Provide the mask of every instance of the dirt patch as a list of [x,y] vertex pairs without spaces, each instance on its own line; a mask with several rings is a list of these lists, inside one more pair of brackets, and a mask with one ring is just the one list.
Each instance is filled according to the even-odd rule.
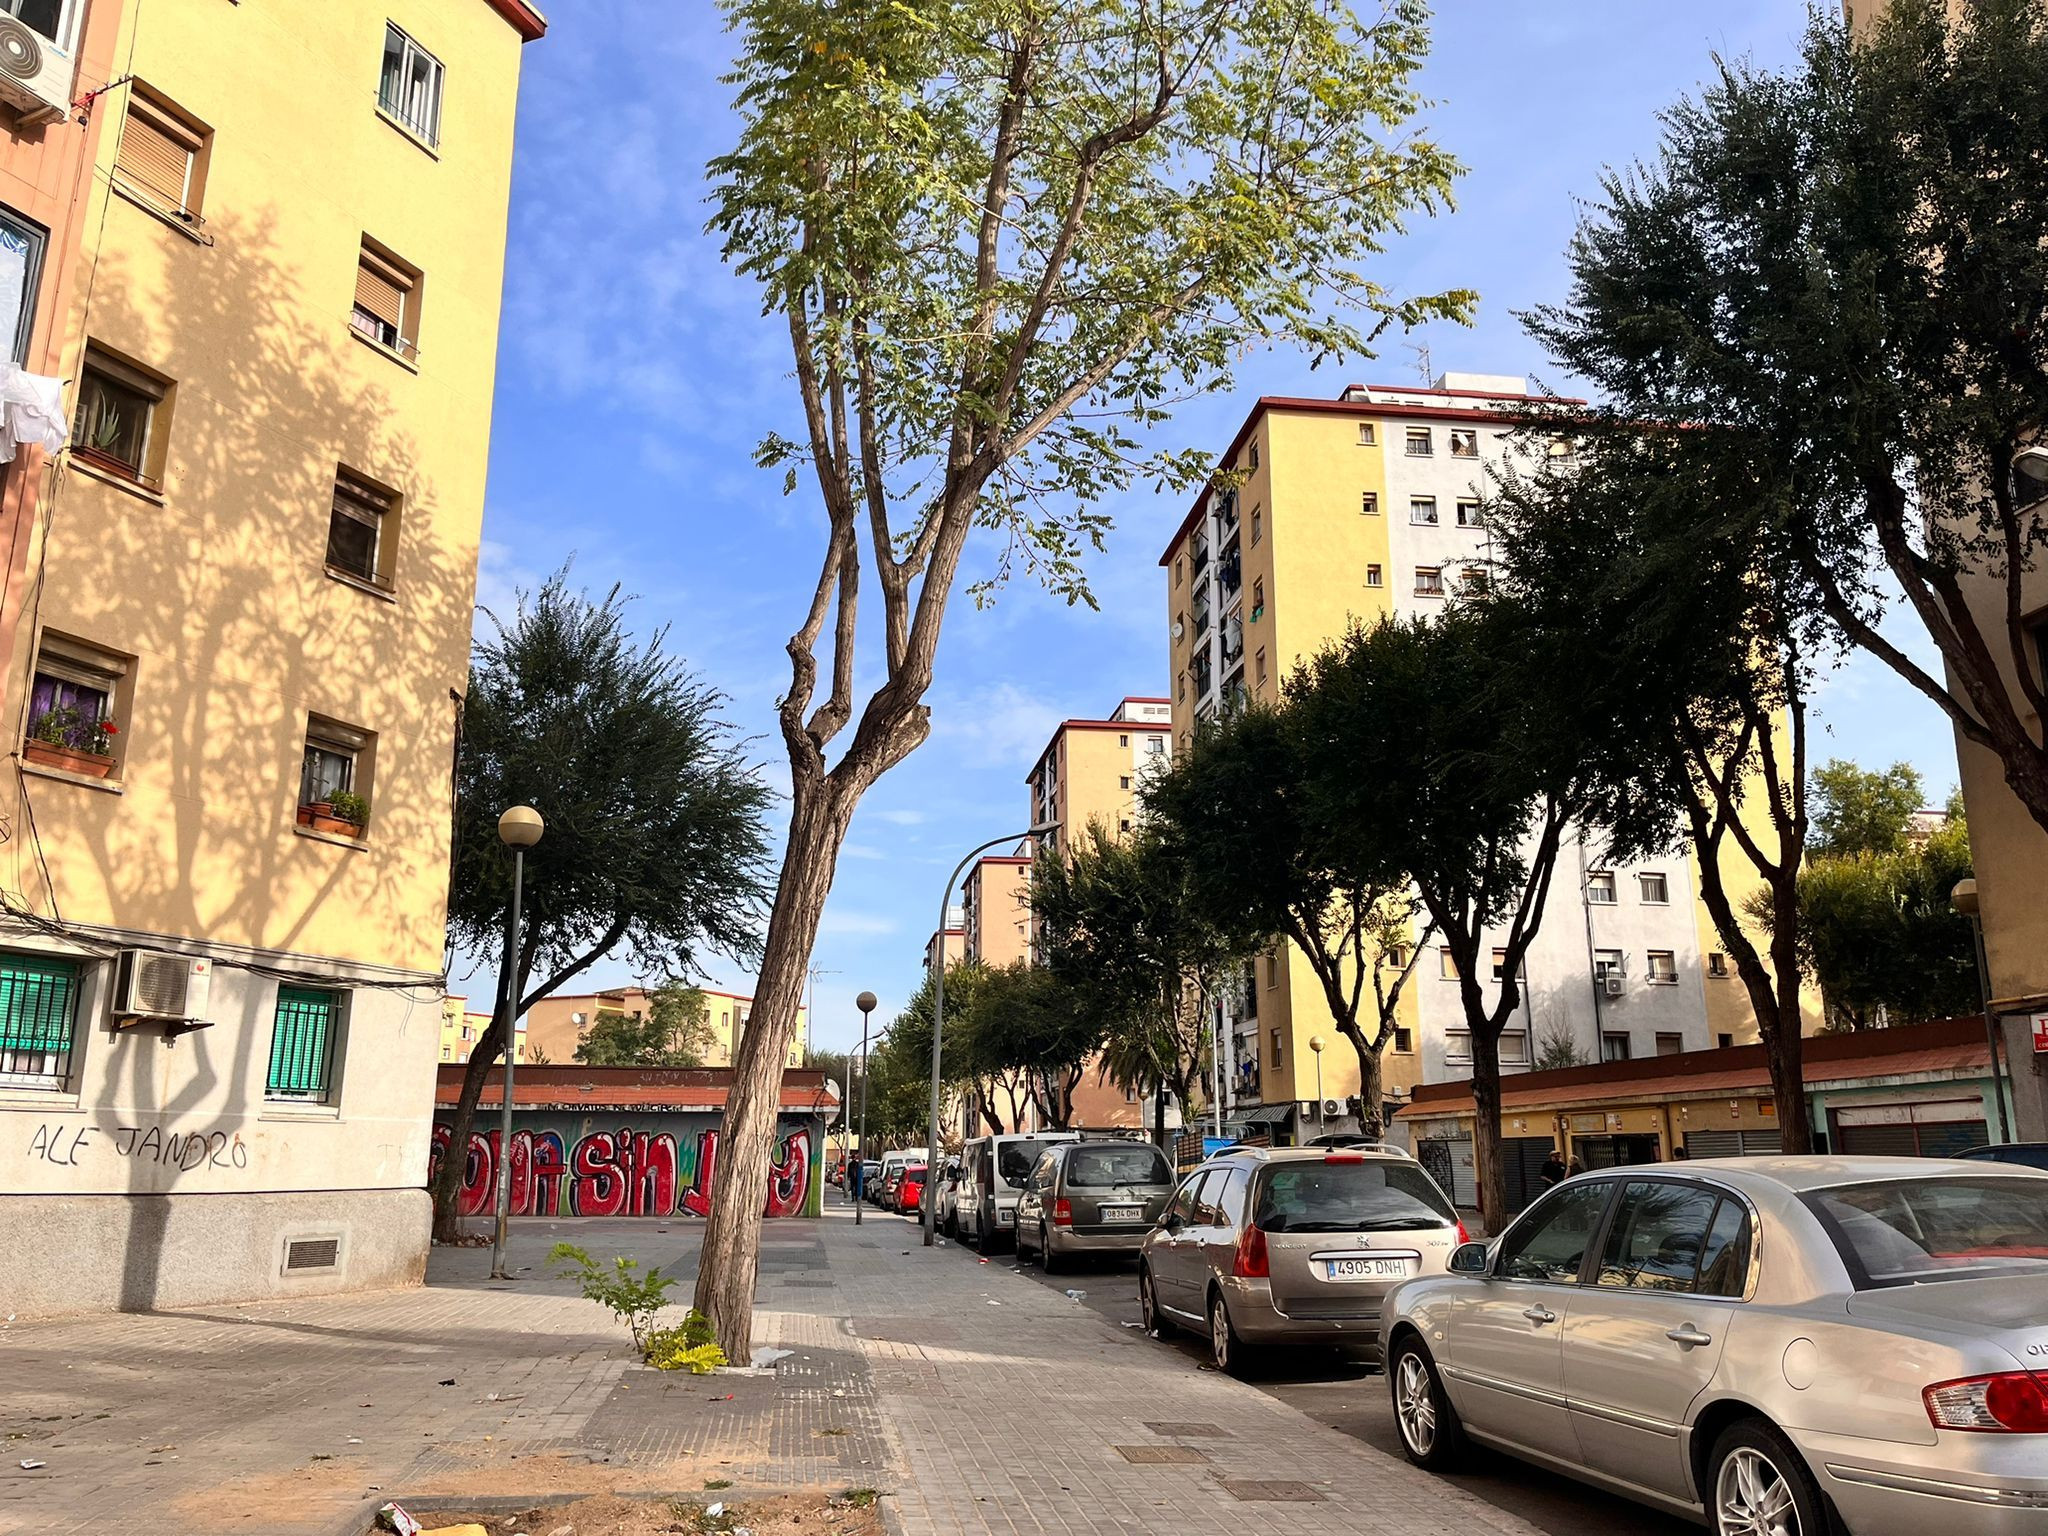
[[608,1494],[514,1513],[481,1515],[464,1512],[459,1503],[408,1502],[406,1509],[430,1529],[474,1521],[493,1535],[521,1532],[547,1536],[567,1526],[575,1536],[697,1536],[701,1533],[751,1533],[755,1536],[882,1536],[883,1528],[871,1490],[837,1494],[808,1493],[722,1504],[716,1491],[705,1495],[704,1502],[630,1499]]
[[171,1507],[181,1515],[200,1519],[210,1528],[275,1517],[280,1508],[303,1512],[310,1506],[342,1508],[356,1504],[363,1496],[365,1472],[362,1460],[352,1457],[321,1458],[306,1466],[275,1473],[231,1479],[220,1484],[175,1497]]

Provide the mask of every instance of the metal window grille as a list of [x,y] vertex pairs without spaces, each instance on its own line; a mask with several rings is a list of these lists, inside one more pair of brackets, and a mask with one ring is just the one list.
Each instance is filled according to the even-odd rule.
[[0,957],[0,1085],[60,1089],[67,1083],[75,1029],[76,1004],[80,969],[75,962],[15,954]]
[[271,1055],[266,1084],[266,1096],[326,1103],[330,1095],[332,1050],[340,1008],[340,995],[333,992],[280,986],[278,994]]

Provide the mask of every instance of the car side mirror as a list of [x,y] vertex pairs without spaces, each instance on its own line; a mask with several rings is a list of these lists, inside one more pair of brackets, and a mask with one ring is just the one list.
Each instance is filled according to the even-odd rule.
[[1452,1273],[1470,1275],[1485,1275],[1489,1267],[1489,1256],[1487,1244],[1480,1242],[1466,1242],[1455,1248],[1449,1258],[1447,1268]]
[[1179,1230],[1182,1224],[1182,1220],[1176,1212],[1169,1210],[1159,1218],[1158,1225],[1161,1229],[1170,1233]]

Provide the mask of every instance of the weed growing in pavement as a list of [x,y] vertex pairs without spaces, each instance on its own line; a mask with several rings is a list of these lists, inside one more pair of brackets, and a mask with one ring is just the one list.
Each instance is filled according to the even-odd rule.
[[707,1479],[702,1486],[708,1491],[717,1491],[732,1487],[732,1480],[719,1478],[717,1479]]
[[658,1369],[668,1370],[685,1369],[694,1374],[704,1374],[728,1362],[722,1348],[715,1343],[713,1326],[703,1313],[693,1308],[679,1327],[651,1331],[647,1336],[644,1347],[644,1358]]
[[871,1488],[850,1488],[833,1502],[863,1509],[873,1506],[879,1498],[878,1490]]

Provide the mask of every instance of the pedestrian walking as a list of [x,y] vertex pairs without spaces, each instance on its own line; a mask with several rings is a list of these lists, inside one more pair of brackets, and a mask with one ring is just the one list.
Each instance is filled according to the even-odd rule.
[[1566,1166],[1554,1147],[1539,1168],[1540,1178],[1544,1188],[1548,1189],[1563,1181],[1567,1174]]

